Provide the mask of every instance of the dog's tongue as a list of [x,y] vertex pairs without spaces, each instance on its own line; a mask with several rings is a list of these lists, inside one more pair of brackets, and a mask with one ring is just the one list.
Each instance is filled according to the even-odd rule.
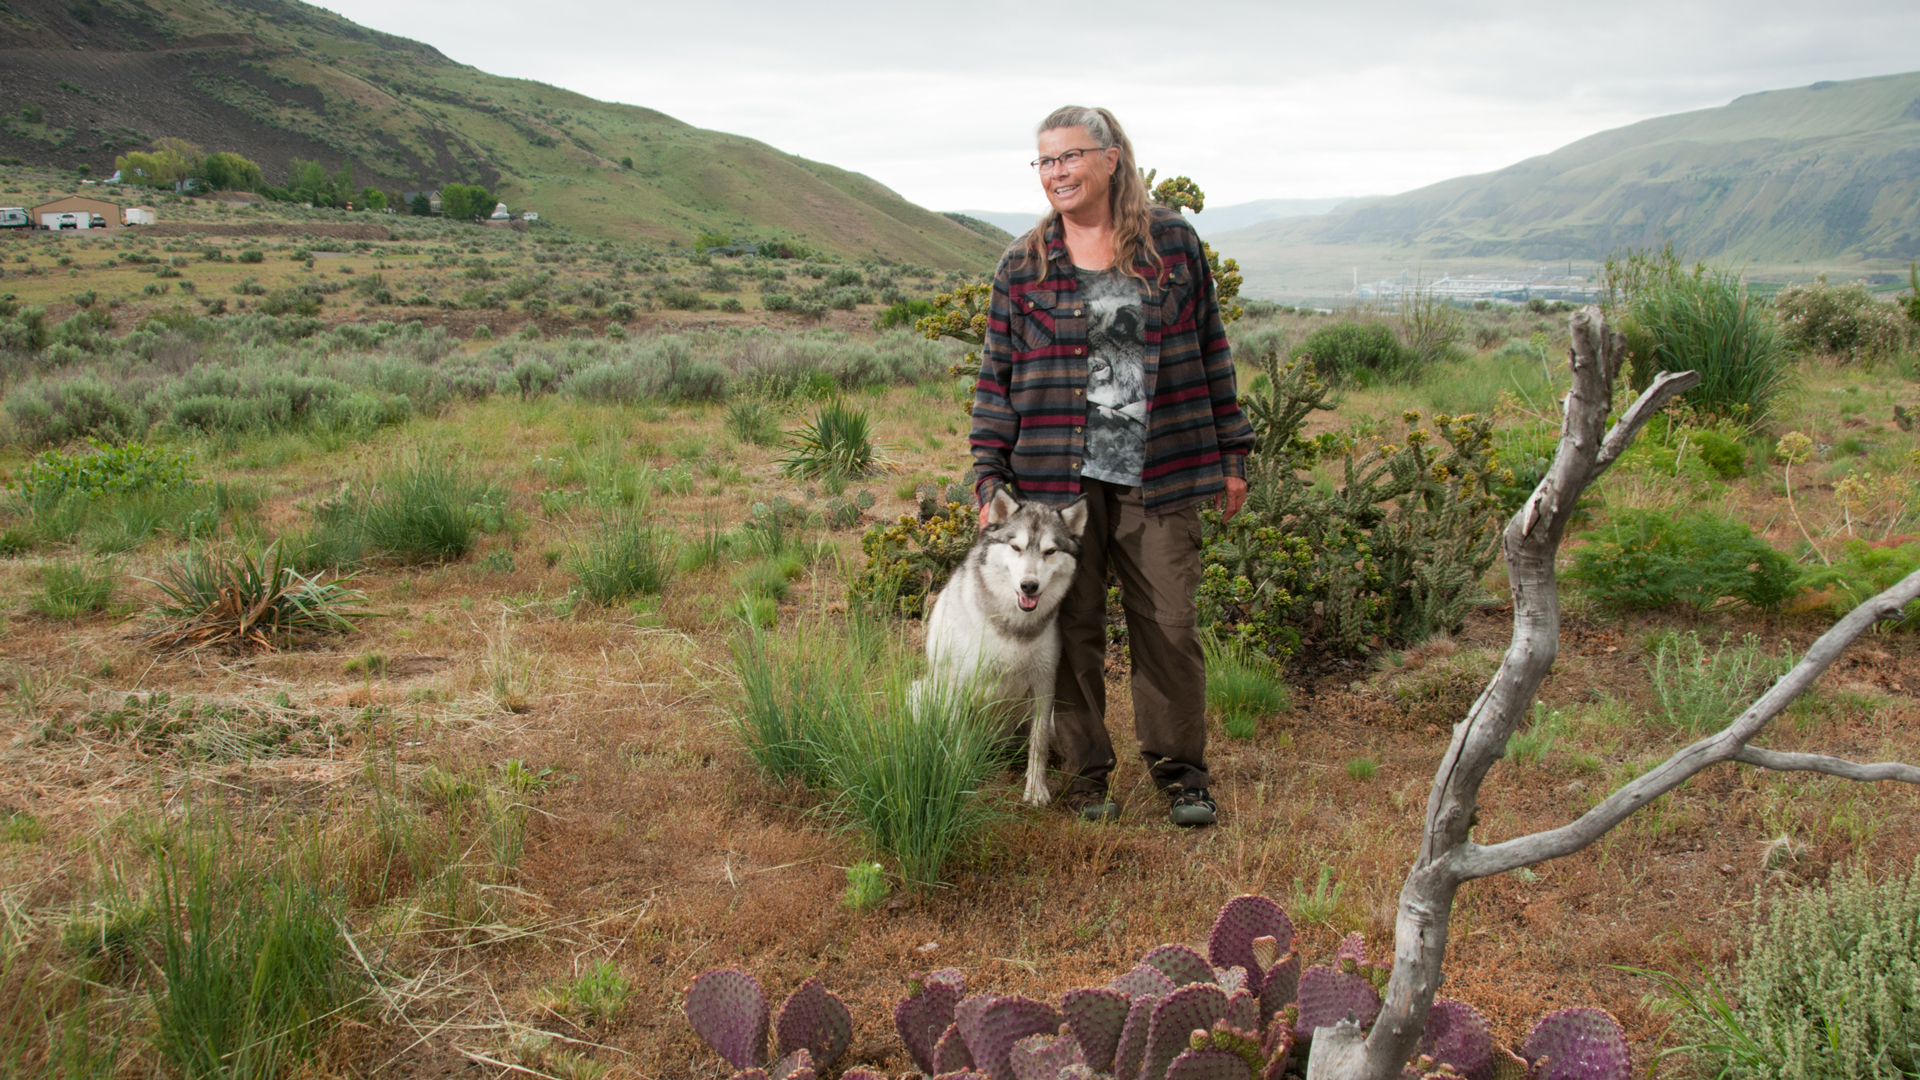
[[1037,597],[1031,597],[1024,594],[1018,594],[1016,598],[1019,607],[1025,611],[1031,611],[1037,608],[1038,601]]

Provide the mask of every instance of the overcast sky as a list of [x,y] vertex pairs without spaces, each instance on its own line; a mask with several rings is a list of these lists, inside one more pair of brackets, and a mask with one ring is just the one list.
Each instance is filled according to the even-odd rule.
[[1044,205],[1030,168],[1033,124],[1058,104],[1107,105],[1130,131],[1143,165],[1192,176],[1218,206],[1266,198],[1384,194],[1506,165],[1598,131],[1650,117],[1723,104],[1743,93],[1920,69],[1920,4],[1912,0],[1716,0],[1571,4],[1390,2],[1327,4],[1200,2],[1046,4],[1001,0],[961,3],[708,1],[640,2],[460,0],[330,0],[327,6],[364,25],[433,44],[454,59],[496,74],[535,79],[607,100],[646,105],[696,125],[754,137],[781,149],[868,174],[930,209],[1037,210]]

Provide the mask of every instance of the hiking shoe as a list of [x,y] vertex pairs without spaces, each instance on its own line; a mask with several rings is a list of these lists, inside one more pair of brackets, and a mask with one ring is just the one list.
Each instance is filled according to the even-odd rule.
[[1185,787],[1173,796],[1168,820],[1173,824],[1190,827],[1216,824],[1217,816],[1217,807],[1207,788],[1197,787]]
[[1097,790],[1068,791],[1060,798],[1059,803],[1062,808],[1084,820],[1095,822],[1107,822],[1117,820],[1121,810],[1104,788]]

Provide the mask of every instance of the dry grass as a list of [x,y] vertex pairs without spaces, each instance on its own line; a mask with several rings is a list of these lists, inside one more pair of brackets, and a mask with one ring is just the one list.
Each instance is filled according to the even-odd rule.
[[[855,1059],[898,1071],[908,1064],[887,1020],[909,970],[958,965],[976,987],[1042,996],[1107,979],[1159,941],[1196,941],[1225,897],[1260,890],[1315,916],[1301,925],[1308,957],[1325,956],[1349,930],[1384,944],[1444,733],[1507,637],[1502,609],[1479,610],[1460,633],[1381,666],[1297,665],[1292,707],[1243,741],[1214,734],[1212,766],[1224,824],[1198,833],[1170,828],[1134,752],[1124,659],[1109,675],[1123,820],[1105,828],[1020,809],[996,827],[989,849],[950,870],[950,888],[895,894],[867,912],[842,905],[847,866],[868,856],[856,839],[825,827],[814,795],[764,780],[728,735],[734,561],[678,574],[662,596],[605,608],[578,604],[564,551],[582,526],[540,506],[550,459],[584,432],[610,432],[634,459],[667,469],[695,442],[727,457],[688,494],[654,498],[654,523],[692,538],[711,520],[738,524],[757,500],[807,498],[805,484],[781,478],[773,451],[728,438],[719,408],[611,409],[497,399],[330,452],[302,442],[243,444],[217,455],[232,478],[262,482],[269,533],[297,525],[343,472],[429,438],[506,487],[521,524],[449,566],[375,566],[354,582],[383,616],[346,638],[260,656],[153,653],[109,614],[57,621],[27,612],[37,560],[0,562],[0,595],[11,599],[0,654],[0,808],[32,815],[39,838],[0,843],[0,918],[20,940],[52,943],[73,914],[142,884],[141,840],[197,799],[322,838],[348,891],[355,958],[374,986],[370,1009],[327,1048],[317,1075],[517,1068],[552,1076],[721,1077],[725,1071],[680,1019],[678,993],[704,967],[741,963],[778,996],[818,973],[853,1009]],[[1727,960],[1756,889],[1821,878],[1843,861],[1906,867],[1920,847],[1920,800],[1909,791],[1738,770],[1703,775],[1583,855],[1467,888],[1455,918],[1448,992],[1482,1006],[1511,1040],[1548,1007],[1595,1003],[1618,1014],[1649,1061],[1666,1025],[1616,963],[1681,972]],[[1479,827],[1488,840],[1565,821],[1674,742],[1640,719],[1656,706],[1642,659],[1656,629],[1749,632],[1803,646],[1824,626],[1822,615],[1598,618],[1575,607],[1545,700],[1566,729],[1535,761],[1497,765]],[[1771,738],[1772,746],[1920,759],[1920,645],[1897,634],[1863,642]],[[865,400],[901,473],[873,481],[872,521],[908,511],[905,481],[963,475],[965,423],[951,405],[903,388]],[[1783,414],[1830,446],[1876,422],[1839,409],[1851,397],[1897,393],[1890,375],[1811,371]],[[1785,548],[1799,530],[1778,513],[1776,465],[1713,493]],[[799,576],[777,608],[781,626],[841,611],[843,573],[829,558]],[[160,691],[233,729],[158,732],[101,718]],[[1833,534],[1835,467],[1875,463],[1913,437],[1880,427],[1881,449],[1827,463],[1800,503],[1817,538]],[[625,1006],[591,1016],[554,992],[610,970],[631,988]],[[1393,391],[1351,396],[1337,417],[1392,416]],[[508,759],[551,770],[545,791],[502,786]],[[431,860],[401,858],[380,814],[396,813]],[[122,580],[152,575],[171,552],[148,548],[127,555]],[[138,976],[109,980],[108,1014],[138,1007]],[[846,565],[857,565],[857,527],[828,535]],[[298,718],[277,741],[248,735],[274,719]],[[482,564],[494,550],[512,552],[511,570]]]

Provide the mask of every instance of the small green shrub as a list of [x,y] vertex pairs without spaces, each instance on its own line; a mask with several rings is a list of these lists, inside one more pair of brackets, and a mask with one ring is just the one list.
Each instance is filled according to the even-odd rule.
[[1345,763],[1344,770],[1350,778],[1359,781],[1371,780],[1378,772],[1378,764],[1373,758],[1364,756],[1350,759]]
[[1676,1010],[1678,1045],[1702,1074],[1740,1080],[1900,1080],[1920,1074],[1920,870],[1876,879],[1858,864],[1809,889],[1779,887],[1763,910],[1757,901],[1747,940],[1723,983],[1710,979],[1698,988],[1666,973],[1637,971],[1661,983]]
[[1583,534],[1569,577],[1589,585],[1602,600],[1620,608],[1641,609],[1683,604],[1705,611],[1728,602],[1774,611],[1796,592],[1796,576],[1787,557],[1753,534],[1746,524],[1701,509],[1676,516],[1660,510],[1621,510],[1605,527]]
[[875,318],[874,325],[875,330],[885,330],[897,328],[912,328],[922,319],[934,315],[934,307],[931,301],[923,299],[908,299],[894,302],[880,312]]
[[279,542],[258,553],[243,547],[196,547],[164,569],[161,580],[152,582],[163,594],[146,612],[157,625],[145,636],[158,647],[191,648],[206,647],[276,649],[316,635],[352,632],[363,612],[366,595],[337,581],[323,582],[298,572],[289,562]]
[[630,511],[613,511],[603,519],[597,533],[575,552],[574,567],[579,591],[588,601],[604,607],[641,594],[659,594],[673,577],[677,558],[672,535],[648,523],[644,514]]
[[197,479],[190,454],[131,442],[116,447],[93,438],[91,453],[71,454],[51,449],[34,458],[16,481],[22,497],[32,508],[49,505],[70,493],[87,498],[142,492],[162,493],[193,485]]
[[[1830,566],[1812,568],[1800,581],[1801,587],[1811,590],[1832,592],[1827,608],[1835,615],[1844,615],[1866,600],[1893,586],[1920,567],[1920,542],[1909,542],[1889,547],[1876,547],[1863,540],[1853,539],[1845,543],[1843,557]],[[1903,630],[1920,626],[1920,600],[1907,605],[1901,619],[1893,625]]]
[[873,424],[867,412],[838,398],[822,405],[813,418],[792,436],[792,446],[780,459],[785,475],[816,479],[831,475],[847,478],[865,477],[884,463],[873,441]]
[[544,1004],[560,1014],[605,1023],[614,1019],[633,994],[633,986],[612,960],[602,959],[595,962],[574,980],[544,990],[539,996]]
[[841,905],[857,911],[868,910],[875,907],[889,895],[891,890],[886,880],[883,866],[878,863],[857,863],[846,868],[847,883],[842,896]]
[[1662,634],[1647,664],[1666,724],[1686,734],[1697,735],[1720,729],[1792,665],[1792,657],[1772,657],[1765,652],[1757,635],[1745,634],[1737,644],[1730,643],[1730,635],[1723,636],[1717,647],[1709,650],[1695,631]]
[[1517,765],[1528,765],[1536,763],[1550,753],[1566,730],[1568,724],[1559,710],[1548,710],[1543,702],[1534,702],[1530,722],[1524,730],[1517,731],[1509,737],[1504,755],[1505,759]]
[[1290,692],[1277,666],[1268,658],[1235,641],[1222,642],[1209,635],[1203,637],[1207,705],[1220,715],[1223,729],[1231,737],[1244,740],[1254,738],[1259,719],[1285,711],[1290,701]]
[[63,562],[49,564],[41,571],[41,590],[31,601],[32,610],[52,618],[71,619],[105,610],[116,588],[117,576],[115,568],[104,563]]
[[1382,322],[1363,323],[1343,321],[1318,328],[1293,350],[1292,359],[1311,357],[1314,369],[1326,378],[1368,385],[1377,378],[1393,378],[1408,373],[1421,363],[1420,355],[1403,344],[1390,325]]

